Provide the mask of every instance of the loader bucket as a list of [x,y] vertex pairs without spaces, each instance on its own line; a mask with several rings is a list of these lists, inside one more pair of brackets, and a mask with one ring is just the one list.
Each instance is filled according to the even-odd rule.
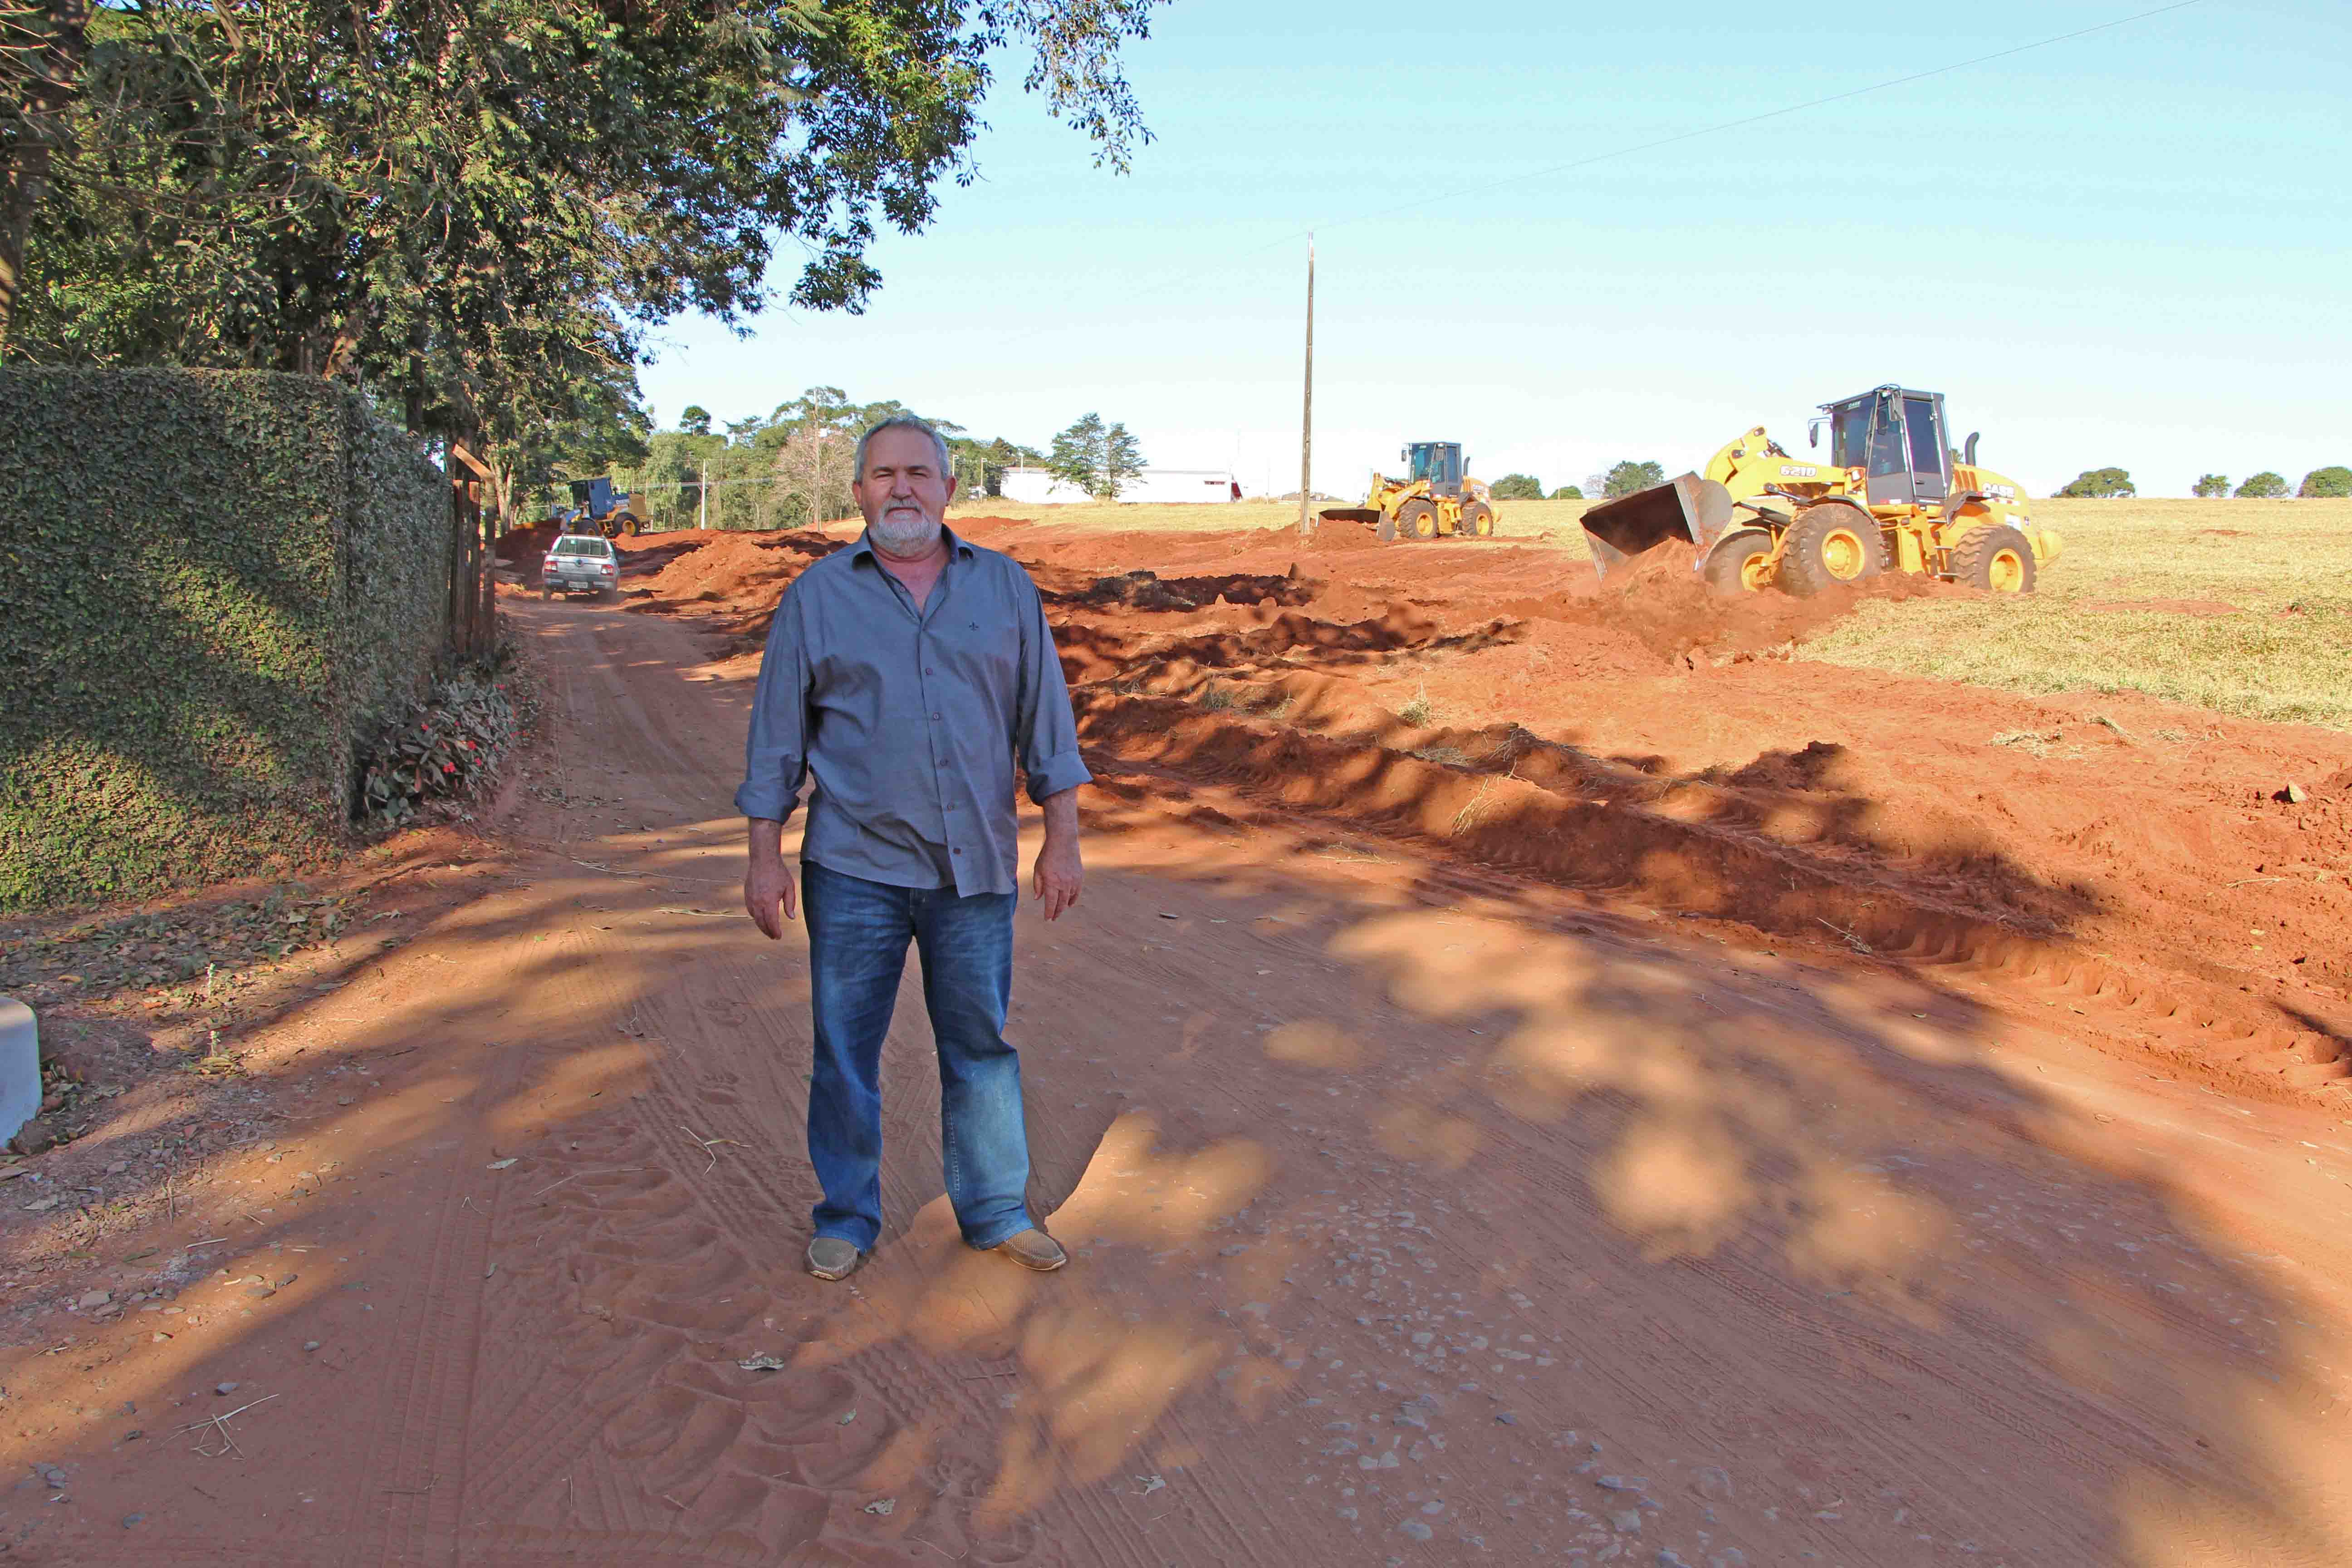
[[1733,519],[1734,504],[1727,489],[1720,483],[1688,472],[1665,484],[1633,493],[1588,510],[1580,519],[1601,578],[1628,559],[1671,540],[1686,539],[1696,546],[1700,563]]

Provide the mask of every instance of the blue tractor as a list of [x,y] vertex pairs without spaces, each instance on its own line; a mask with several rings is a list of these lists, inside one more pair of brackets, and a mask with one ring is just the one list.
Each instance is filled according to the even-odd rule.
[[614,490],[608,477],[568,481],[573,505],[569,509],[557,508],[554,518],[563,534],[593,532],[608,539],[640,533],[645,524],[633,508],[631,494]]

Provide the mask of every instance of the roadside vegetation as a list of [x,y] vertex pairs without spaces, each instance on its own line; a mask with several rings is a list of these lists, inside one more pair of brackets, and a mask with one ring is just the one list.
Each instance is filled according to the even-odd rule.
[[662,322],[691,311],[735,327],[773,300],[813,310],[858,310],[883,283],[868,252],[883,228],[914,236],[931,225],[941,189],[971,181],[991,86],[1009,71],[1115,172],[1149,139],[1120,51],[1148,34],[1151,0],[947,0],[929,5],[613,8],[565,0],[446,8],[278,0],[256,9],[164,3],[10,8],[7,52],[40,68],[0,104],[0,122],[37,129],[0,134],[0,359],[47,366],[270,367],[359,385],[421,440],[458,440],[487,461],[491,499],[509,516],[549,482],[648,462],[651,423],[635,375]]

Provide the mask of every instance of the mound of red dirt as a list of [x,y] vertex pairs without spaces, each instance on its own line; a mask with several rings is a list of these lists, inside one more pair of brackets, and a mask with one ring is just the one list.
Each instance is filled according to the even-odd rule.
[[639,584],[656,601],[675,605],[696,603],[719,604],[732,608],[771,609],[787,584],[812,562],[842,547],[841,542],[813,531],[788,530],[760,532],[714,531],[702,536],[703,542],[671,559]]
[[1319,520],[1307,548],[1317,552],[1338,552],[1385,548],[1374,529],[1360,521],[1344,519]]
[[561,531],[555,523],[546,522],[509,531],[499,536],[495,542],[494,554],[499,560],[518,565],[537,565]]
[[[1686,548],[1654,551],[1608,578],[1562,552],[1462,540],[1328,549],[1349,525],[1327,524],[1314,550],[1286,528],[1156,535],[965,519],[958,526],[1021,559],[1041,584],[1101,773],[1129,760],[1149,791],[1216,779],[1279,805],[1414,836],[1469,858],[1859,955],[1987,970],[2082,1022],[2087,1038],[2210,1082],[2295,1093],[2352,1076],[2352,740],[2315,730],[2247,723],[2127,694],[2039,699],[1791,659],[1793,648],[1868,601],[1971,593],[1895,574],[1806,601],[1776,593],[1725,597],[1707,591]],[[793,574],[840,542],[811,534],[721,535],[648,578],[656,607],[714,617],[748,637]]]
[[[1114,601],[1065,605],[1056,626],[1086,699],[1089,742],[1172,774],[1236,783],[1285,805],[1440,839],[1472,858],[1634,894],[1654,907],[1728,916],[1775,935],[1991,968],[2066,992],[2097,1038],[2211,1083],[2298,1092],[2352,1075],[2352,900],[2343,868],[2352,858],[2352,740],[2314,730],[2246,723],[2125,694],[2041,699],[1791,660],[1792,650],[1867,602],[1974,594],[1895,573],[1809,600],[1775,593],[1724,597],[1706,589],[1688,548],[1656,550],[1598,583],[1590,565],[1540,550],[1428,542],[1315,554],[1305,602],[1239,623]],[[1055,559],[1176,572],[1209,553],[1199,536],[1148,540],[1062,539]],[[1277,561],[1296,546],[1285,534],[1220,546],[1226,568]],[[2130,605],[2198,615],[2221,605]]]

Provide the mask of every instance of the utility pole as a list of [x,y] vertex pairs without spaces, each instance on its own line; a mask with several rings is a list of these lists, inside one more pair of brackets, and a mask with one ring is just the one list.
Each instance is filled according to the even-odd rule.
[[698,530],[708,530],[708,465],[706,459],[699,463],[698,501]]
[[1315,258],[1313,237],[1310,232],[1307,263],[1304,389],[1302,416],[1301,469],[1298,530],[1302,538],[1311,533],[1311,457]]

